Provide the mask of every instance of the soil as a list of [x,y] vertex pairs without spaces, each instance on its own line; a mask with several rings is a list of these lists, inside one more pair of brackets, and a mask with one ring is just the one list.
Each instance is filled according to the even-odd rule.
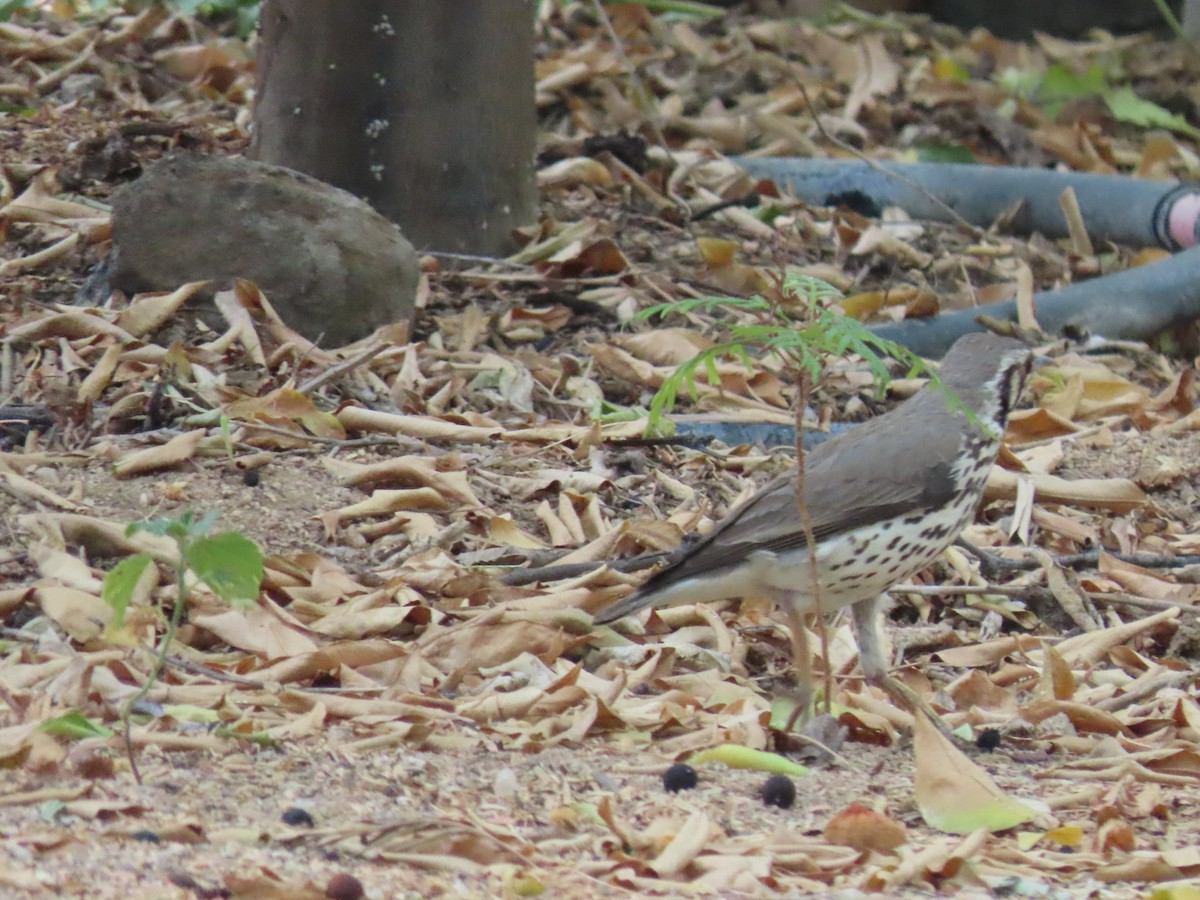
[[[1023,263],[1040,290],[1130,264],[1140,248],[1103,248],[1104,261],[1043,238],[987,234],[923,222],[906,244],[852,250],[875,223],[847,210],[810,209],[767,195],[786,221],[726,213],[689,221],[679,215],[744,193],[728,155],[764,148],[887,158],[932,144],[970,149],[978,160],[1196,177],[1195,141],[1136,128],[1101,111],[1056,118],[1030,105],[1000,127],[994,70],[1115,56],[1154,100],[1195,120],[1191,63],[1176,45],[1139,38],[1018,45],[906,18],[841,20],[826,31],[848,53],[875,46],[897,73],[894,87],[857,83],[828,45],[813,60],[770,40],[770,20],[668,21],[635,6],[613,8],[619,53],[588,5],[556,4],[541,22],[540,79],[587,59],[591,74],[539,93],[543,174],[600,133],[644,145],[664,132],[671,154],[653,150],[635,188],[627,168],[598,153],[608,180],[584,173],[543,184],[541,238],[578,226],[576,240],[528,265],[425,259],[424,305],[411,337],[291,401],[293,407],[231,415],[235,403],[280,397],[360,353],[365,345],[300,353],[256,318],[266,358],[214,333],[187,311],[119,351],[119,364],[88,394],[111,338],[89,327],[113,321],[140,298],[78,295],[108,249],[103,220],[114,193],[171,148],[243,153],[253,65],[187,17],[151,22],[120,45],[92,43],[130,20],[22,19],[21,65],[0,64],[2,173],[0,263],[23,259],[76,232],[88,238],[42,264],[5,268],[0,317],[4,330],[0,577],[0,883],[11,896],[258,897],[355,896],[348,874],[372,897],[794,895],[1142,897],[1156,885],[1189,897],[1200,871],[1200,684],[1196,677],[1196,563],[1200,561],[1194,371],[1185,354],[1096,344],[1067,352],[1022,404],[1056,412],[1053,426],[1010,427],[1008,462],[1038,485],[1034,497],[993,492],[966,537],[1022,569],[985,578],[976,559],[956,548],[902,591],[889,617],[895,673],[959,727],[961,753],[863,680],[845,617],[826,622],[835,715],[802,736],[783,734],[771,707],[794,687],[786,628],[759,602],[667,610],[616,630],[592,628],[590,616],[639,580],[618,562],[672,548],[792,462],[788,449],[643,439],[644,413],[662,379],[703,341],[758,319],[730,308],[685,310],[655,327],[630,315],[657,303],[768,291],[779,269],[826,278],[854,301],[886,300],[876,317],[929,313],[1012,295]],[[189,593],[167,665],[133,717],[128,754],[121,711],[153,669],[152,651],[179,601],[165,545],[121,532],[129,522],[177,517],[190,508],[253,540],[267,559],[258,601],[232,610],[202,585]],[[683,411],[790,423],[796,379],[776,360],[721,361],[722,389],[679,400]],[[766,770],[697,762],[698,788],[669,794],[661,780],[669,764],[732,743],[807,764],[789,809],[762,803]],[[903,381],[883,395],[858,363],[833,363],[809,399],[821,420],[858,421],[895,403]],[[122,632],[101,598],[104,574],[139,549],[156,552],[158,581],[136,594]],[[54,196],[96,211],[96,222],[16,215],[10,202],[41,178]],[[201,431],[197,444],[173,462],[123,477],[131,455]],[[630,66],[652,87],[655,121],[626,98]],[[1103,548],[1090,567],[1029,560],[1032,546],[1058,557]],[[774,74],[782,64],[806,75],[817,111]],[[1047,494],[1040,474],[1088,484],[1066,499]],[[923,81],[936,60],[962,67],[967,80]],[[387,425],[344,425],[358,407],[391,415]],[[838,119],[856,82],[868,97],[857,119]],[[511,569],[578,563],[517,584]],[[213,49],[198,70],[180,69],[195,45]]]

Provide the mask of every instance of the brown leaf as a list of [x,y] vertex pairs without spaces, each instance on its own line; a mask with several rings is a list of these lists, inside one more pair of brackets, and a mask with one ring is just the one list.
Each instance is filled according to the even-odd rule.
[[851,804],[843,809],[832,818],[824,829],[824,836],[830,843],[851,847],[861,852],[872,851],[886,854],[908,842],[907,831],[903,825],[880,813],[857,804]]
[[126,454],[119,458],[112,466],[113,474],[119,478],[125,478],[169,468],[191,459],[206,434],[203,430],[194,430],[176,436],[162,445]]

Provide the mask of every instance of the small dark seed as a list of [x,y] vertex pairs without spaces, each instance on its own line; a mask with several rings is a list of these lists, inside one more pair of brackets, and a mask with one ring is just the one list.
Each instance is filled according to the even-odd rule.
[[245,470],[243,474],[243,482],[245,486],[253,488],[259,485],[260,481],[260,473],[255,469]]
[[161,839],[155,832],[147,830],[139,830],[131,834],[130,838],[135,841],[150,843],[160,843]]
[[682,763],[676,763],[669,767],[662,776],[663,786],[668,793],[673,793],[683,790],[689,790],[696,787],[698,780],[696,771],[689,765]]
[[327,884],[325,896],[334,900],[359,900],[366,895],[362,883],[355,877],[344,873],[340,873],[332,877]]
[[311,815],[307,810],[297,807],[292,807],[285,810],[280,819],[286,824],[293,827],[314,827],[315,823]]
[[986,728],[978,733],[975,740],[976,746],[980,749],[986,752],[991,752],[999,747],[1002,739],[1001,733],[996,728]]
[[764,804],[778,807],[782,809],[789,809],[793,804],[796,797],[796,791],[794,783],[788,776],[778,774],[770,777],[763,785],[760,792]]

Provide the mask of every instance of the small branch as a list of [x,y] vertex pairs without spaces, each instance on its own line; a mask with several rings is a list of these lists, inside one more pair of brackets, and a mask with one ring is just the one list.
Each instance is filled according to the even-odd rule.
[[307,396],[311,394],[328,382],[362,366],[391,346],[384,341],[370,346],[356,356],[330,367],[299,387],[298,392]]
[[136,693],[131,696],[124,706],[121,716],[124,734],[124,741],[132,773],[138,786],[143,783],[137,764],[131,733],[131,718],[135,707],[148,693],[157,682],[166,663],[167,653],[178,629],[186,603],[189,589],[186,583],[185,548],[181,543],[179,548],[180,552],[180,561],[176,568],[176,601],[164,635],[157,651],[154,656],[154,665],[150,674]]
[[715,439],[714,435],[696,434],[680,434],[667,437],[640,437],[612,439],[604,441],[605,445],[611,447],[629,448],[634,447],[652,447],[675,446],[690,449],[701,450],[707,448]]
[[1139,684],[1132,685],[1130,690],[1119,695],[1097,701],[1093,704],[1097,708],[1110,713],[1126,708],[1142,700],[1154,697],[1165,688],[1179,687],[1191,681],[1195,676],[1195,671],[1189,668],[1185,671],[1166,671]]
[[[1193,555],[1177,556],[1142,554],[1129,554],[1095,548],[1085,551],[1051,557],[1056,564],[1068,568],[1079,569],[1098,565],[1101,552],[1123,562],[1146,568],[1158,569],[1181,568],[1200,564],[1200,556]],[[957,545],[979,560],[981,572],[986,578],[1039,569],[1040,565],[1033,558],[1006,559],[963,541],[957,541]]]
[[[1020,586],[987,584],[983,585],[898,585],[890,590],[894,593],[905,593],[921,596],[947,596],[982,595],[986,594],[1051,602],[1056,602],[1053,592],[1039,585]],[[1149,612],[1179,610],[1183,615],[1200,616],[1200,607],[1189,606],[1170,601],[1139,597],[1122,592],[1096,592],[1084,591],[1084,595],[1091,601],[1108,605],[1118,605]]]
[[[803,413],[811,398],[811,384],[807,371],[801,368],[798,375],[798,395],[796,405],[796,437],[795,446],[797,461],[796,486],[798,511],[808,550],[807,559],[812,590],[813,612],[819,635],[823,665],[825,712],[831,714],[832,692],[832,667],[830,663],[827,628],[824,621],[817,561],[817,546],[810,511],[805,500],[806,454],[802,443],[803,427]],[[801,716],[807,715],[808,710],[802,710]]]
[[970,223],[948,204],[919,183],[896,171],[886,168],[857,149],[829,133],[821,122],[818,114],[803,83],[793,75],[792,80],[798,88],[813,119],[815,126],[823,137],[835,146],[853,156],[887,177],[895,179],[923,195],[933,204],[943,210],[951,220],[958,224],[978,241],[985,241],[988,234]]
[[4,626],[0,628],[0,638],[25,643],[37,644],[40,640],[40,636],[24,631],[24,630]]
[[395,436],[385,437],[381,436],[353,439],[328,438],[250,420],[235,420],[232,424],[250,430],[283,436],[312,443],[342,448],[370,446],[384,446],[401,447],[407,449],[427,449],[425,443],[416,439],[403,439]]
[[169,656],[164,659],[165,664],[174,669],[211,678],[216,681],[236,684],[240,686],[261,690],[266,688],[265,683],[260,681],[228,673],[222,672],[178,656]]

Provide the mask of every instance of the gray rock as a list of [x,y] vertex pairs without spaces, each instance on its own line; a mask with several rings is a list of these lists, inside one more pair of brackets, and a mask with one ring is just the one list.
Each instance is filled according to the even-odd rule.
[[171,290],[188,281],[213,279],[217,288],[224,288],[240,277],[256,283],[285,322],[311,340],[323,335],[322,346],[332,347],[361,338],[379,326],[412,318],[420,265],[413,247],[394,225],[352,194],[295,171],[240,158],[175,153],[157,162],[116,198],[113,213],[114,262],[109,277],[111,285],[128,293]]

